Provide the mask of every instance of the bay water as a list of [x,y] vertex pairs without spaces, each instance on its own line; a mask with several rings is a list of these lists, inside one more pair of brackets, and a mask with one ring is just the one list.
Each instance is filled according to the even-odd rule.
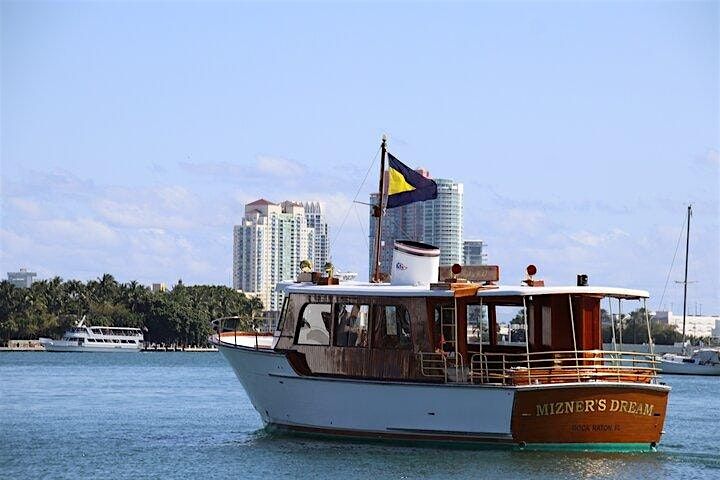
[[266,432],[231,368],[219,353],[73,353],[1,352],[0,357],[0,478],[14,479],[37,478],[316,478],[398,478],[530,478],[535,479],[582,478],[705,478],[720,478],[720,377],[666,376],[663,380],[673,387],[663,438],[656,452],[636,453],[574,452],[538,452],[497,449],[466,449],[297,437]]

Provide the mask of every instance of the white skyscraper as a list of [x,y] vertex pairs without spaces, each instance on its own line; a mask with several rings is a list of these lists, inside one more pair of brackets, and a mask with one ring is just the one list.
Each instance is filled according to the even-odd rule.
[[245,215],[240,225],[234,226],[233,271],[233,286],[261,299],[266,310],[277,310],[281,308],[282,294],[274,290],[279,281],[294,279],[300,270],[300,262],[306,259],[310,260],[316,268],[321,268],[327,260],[327,226],[324,221],[320,205],[316,203],[308,204],[312,212],[309,217],[303,204],[287,201],[277,204],[261,199],[245,205]]
[[304,204],[305,213],[307,220],[307,226],[314,229],[314,246],[313,265],[318,272],[323,268],[328,259],[329,255],[328,227],[321,206],[320,202],[310,202]]
[[485,245],[482,240],[464,240],[463,245],[463,265],[483,265],[485,260],[485,254],[483,251]]
[[[436,199],[408,204],[397,208],[387,209],[383,219],[382,234],[381,263],[380,270],[384,273],[389,273],[394,241],[404,239],[424,242],[440,248],[440,265],[445,266],[463,262],[463,184],[447,179],[434,179],[438,188],[438,195]],[[375,234],[377,218],[373,217],[371,208],[370,213],[369,272],[372,276],[373,266],[373,239]],[[371,194],[370,204],[377,204],[377,194]],[[421,168],[416,170],[431,179],[429,173]]]

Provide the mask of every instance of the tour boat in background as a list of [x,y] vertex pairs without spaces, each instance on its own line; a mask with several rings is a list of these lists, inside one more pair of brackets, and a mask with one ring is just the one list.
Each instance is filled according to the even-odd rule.
[[[653,449],[662,436],[670,387],[659,382],[656,361],[644,354],[603,349],[600,305],[603,298],[620,303],[634,299],[646,304],[647,291],[587,285],[587,275],[579,275],[575,286],[548,286],[533,277],[538,270],[531,265],[521,286],[500,285],[497,265],[439,267],[439,248],[413,241],[395,241],[389,281],[379,274],[380,225],[375,240],[375,267],[371,282],[344,282],[312,272],[301,272],[296,280],[280,284],[285,299],[273,337],[238,331],[239,317],[214,320],[212,342],[226,358],[266,426],[287,431],[363,438],[502,445],[524,448],[554,448],[642,450]],[[413,198],[415,185],[431,192],[431,186],[414,181],[391,155],[389,181],[402,180],[400,195]],[[389,193],[398,189],[384,187],[385,139],[381,147],[380,204],[373,209],[380,224]],[[509,320],[515,328],[502,335],[500,324]]]
[[60,340],[45,338],[40,338],[39,341],[46,351],[59,352],[137,352],[142,349],[144,337],[140,328],[125,327],[84,326],[85,318],[84,316],[76,326],[66,331]]

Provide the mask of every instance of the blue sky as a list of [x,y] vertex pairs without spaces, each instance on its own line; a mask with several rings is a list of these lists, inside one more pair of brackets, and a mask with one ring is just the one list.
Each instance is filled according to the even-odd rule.
[[[690,306],[720,315],[719,7],[717,2],[501,3],[205,3],[5,2],[1,4],[0,266],[2,273],[26,266],[44,276],[89,279],[110,271],[120,280],[229,284],[231,271],[232,227],[242,216],[244,203],[260,198],[323,201],[331,224],[335,265],[366,275],[367,210],[350,204],[384,133],[389,134],[391,151],[408,165],[428,167],[432,175],[465,182],[465,237],[486,240],[490,262],[499,264],[504,282],[519,283],[526,264],[535,263],[548,283],[574,283],[576,273],[588,273],[591,283],[649,289],[658,308],[688,201],[694,204],[690,273]],[[682,250],[671,275],[663,306],[681,310]],[[375,171],[360,192],[364,202],[377,180]],[[352,207],[342,231],[337,228]]]

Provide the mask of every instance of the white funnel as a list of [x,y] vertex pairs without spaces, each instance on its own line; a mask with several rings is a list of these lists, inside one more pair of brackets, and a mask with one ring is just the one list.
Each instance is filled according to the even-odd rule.
[[423,243],[406,240],[394,241],[393,258],[391,272],[391,285],[427,285],[438,281],[439,260],[440,252],[439,248]]

